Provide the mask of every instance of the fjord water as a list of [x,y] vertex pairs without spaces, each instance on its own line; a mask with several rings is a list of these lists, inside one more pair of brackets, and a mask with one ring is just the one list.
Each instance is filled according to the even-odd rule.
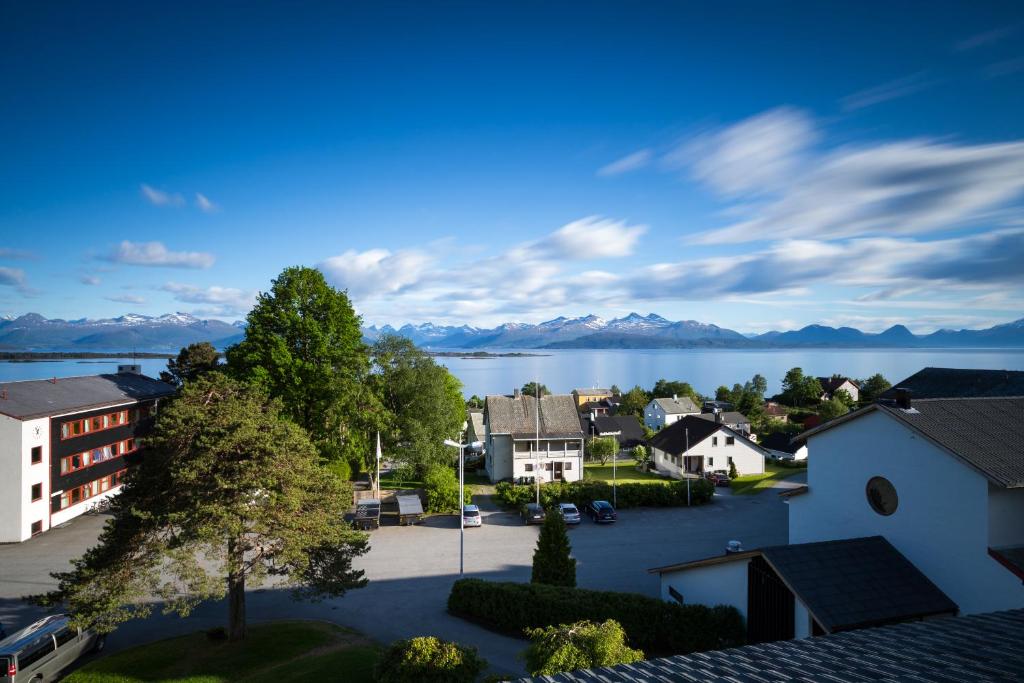
[[[719,385],[746,381],[758,372],[768,379],[770,394],[778,391],[785,372],[795,366],[802,367],[805,373],[820,376],[839,374],[859,378],[880,372],[892,382],[898,381],[927,366],[959,368],[1024,370],[1024,349],[821,349],[725,350],[720,349],[598,350],[573,349],[569,350],[523,350],[524,353],[546,354],[526,357],[439,357],[436,361],[447,366],[462,382],[465,396],[507,393],[536,378],[556,392],[568,392],[577,387],[617,385],[625,391],[637,383],[649,389],[658,378],[687,380],[700,392],[711,395]],[[115,372],[118,364],[132,362],[125,359],[70,360],[20,363],[0,361],[0,382]],[[155,377],[167,366],[164,359],[138,359],[144,373]]]

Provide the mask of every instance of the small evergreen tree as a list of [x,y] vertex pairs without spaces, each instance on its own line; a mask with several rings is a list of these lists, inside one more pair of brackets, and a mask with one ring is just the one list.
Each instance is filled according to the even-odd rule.
[[541,529],[533,559],[531,582],[559,586],[576,587],[576,560],[570,556],[571,549],[564,520],[561,514],[554,512],[547,515]]
[[729,471],[728,471],[730,479],[734,479],[739,476],[734,461],[730,461],[729,466]]

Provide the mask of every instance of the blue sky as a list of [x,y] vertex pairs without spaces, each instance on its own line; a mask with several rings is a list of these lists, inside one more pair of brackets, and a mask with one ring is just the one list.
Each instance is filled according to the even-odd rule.
[[1024,7],[1019,3],[385,3],[210,3],[4,4],[0,13],[0,313],[72,318],[183,311],[230,320],[242,317],[256,295],[285,265],[316,265],[339,287],[347,287],[367,323],[438,322],[483,325],[594,313],[610,318],[634,310],[721,324],[747,333],[824,322],[877,330],[899,321],[918,331],[1004,322],[1024,316]]

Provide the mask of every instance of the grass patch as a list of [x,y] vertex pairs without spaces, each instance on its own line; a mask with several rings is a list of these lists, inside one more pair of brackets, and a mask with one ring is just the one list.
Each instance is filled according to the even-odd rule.
[[344,680],[356,683],[370,682],[378,650],[353,631],[322,622],[278,622],[250,626],[248,638],[243,643],[213,642],[200,632],[143,645],[96,660],[64,679],[66,683],[228,683],[236,681],[277,681],[338,680],[342,672]]
[[730,484],[733,494],[753,494],[773,486],[775,482],[795,476],[806,471],[806,467],[784,467],[772,462],[766,461],[764,474],[744,475],[731,480]]
[[[647,472],[641,472],[636,469],[634,464],[630,463],[617,463],[615,467],[616,483],[666,483],[669,479]],[[597,463],[587,463],[584,467],[584,478],[600,480],[611,482],[613,478],[613,468],[612,464],[604,465]]]
[[425,486],[421,479],[398,479],[393,471],[380,474],[380,487],[383,489],[394,489],[398,490],[421,489]]

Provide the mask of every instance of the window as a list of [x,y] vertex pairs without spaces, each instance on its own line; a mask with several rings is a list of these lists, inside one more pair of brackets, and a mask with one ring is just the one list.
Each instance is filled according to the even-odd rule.
[[731,436],[726,436],[725,441],[726,446],[731,446],[735,444],[735,437]]
[[65,474],[83,469],[90,466],[116,458],[135,451],[139,446],[139,441],[135,439],[127,439],[81,453],[66,457],[61,459],[61,474]]
[[132,408],[131,410],[123,410],[92,417],[68,421],[61,424],[61,439],[73,438],[83,434],[96,432],[124,425],[137,420],[139,412]]
[[531,463],[526,463],[524,468],[526,472],[532,472],[533,470],[533,464]]
[[31,501],[39,501],[42,497],[42,483],[38,483],[31,486]]
[[31,535],[35,536],[42,533],[43,527],[42,529],[43,522],[40,520],[32,523],[31,528]]
[[718,444],[718,438],[717,436],[713,436],[712,439],[712,446],[717,446]]
[[50,634],[42,636],[32,643],[18,655],[18,664],[21,670],[23,671],[33,664],[41,660],[50,654],[55,650],[54,640]]
[[727,464],[731,466],[733,463],[733,458],[732,456],[728,456],[727,459]]
[[31,448],[31,464],[38,464],[42,462],[42,446],[36,446]]
[[65,627],[54,634],[57,646],[59,647],[75,639],[78,635],[78,630]]
[[567,471],[572,469],[572,462],[566,462],[564,465],[564,470],[568,470]]
[[714,465],[714,459],[713,457],[709,457],[708,460],[708,465],[709,467],[713,467]]
[[547,462],[549,463],[544,463],[544,470],[549,471],[551,471],[553,467],[553,463]]
[[898,496],[895,488],[892,483],[883,477],[876,476],[871,478],[868,482],[866,488],[866,495],[869,503],[873,510],[877,513],[884,516],[888,516],[894,513],[898,506]]

